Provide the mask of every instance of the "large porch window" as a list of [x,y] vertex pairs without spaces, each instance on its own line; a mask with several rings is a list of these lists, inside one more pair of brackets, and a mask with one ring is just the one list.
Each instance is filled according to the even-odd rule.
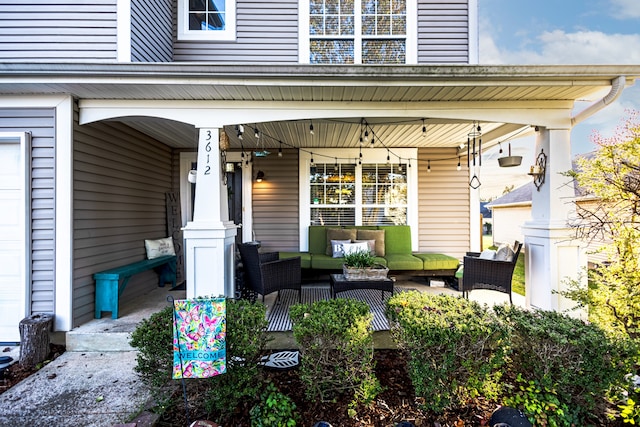
[[[384,149],[371,149],[363,150],[362,164],[359,163],[359,151],[350,149],[344,150],[327,149],[300,153],[300,195],[301,241],[306,242],[307,225],[347,226],[352,225],[411,225],[417,229],[417,151],[413,149],[393,149],[394,159],[387,162],[388,151]],[[408,159],[414,159],[410,168]],[[342,157],[334,157],[337,153]]]

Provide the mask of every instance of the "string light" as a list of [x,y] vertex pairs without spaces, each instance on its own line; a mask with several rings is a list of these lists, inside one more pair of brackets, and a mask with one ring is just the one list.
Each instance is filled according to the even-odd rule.
[[338,171],[338,162],[337,157],[335,158],[334,171]]
[[367,142],[368,142],[369,138],[369,134],[368,130],[365,129],[364,136],[364,141]]
[[423,126],[422,127],[422,136],[425,137],[426,137],[426,129],[425,120],[423,117],[422,122]]
[[237,125],[236,127],[237,131],[237,135],[238,139],[243,140],[244,126],[242,125]]
[[430,160],[428,160],[427,167],[427,172],[430,173],[431,171]]
[[389,149],[387,149],[387,159],[386,157],[387,164],[390,164],[390,160]]
[[260,133],[257,127],[254,130],[254,135],[256,139],[259,139],[260,137]]
[[310,163],[313,168],[314,165],[314,161],[313,154],[311,151],[311,154]]
[[408,168],[411,168],[411,160],[409,157],[408,162]]
[[279,145],[278,153],[278,157],[282,157],[283,156],[282,147],[282,141],[279,141],[280,147]]
[[309,130],[311,135],[314,135],[314,127],[312,121],[310,123]]
[[457,170],[458,171],[462,170],[461,169],[460,157],[458,157]]

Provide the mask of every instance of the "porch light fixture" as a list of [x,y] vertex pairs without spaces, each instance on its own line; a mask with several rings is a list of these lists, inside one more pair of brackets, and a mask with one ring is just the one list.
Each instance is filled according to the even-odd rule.
[[188,174],[188,182],[192,184],[195,184],[196,182],[197,174],[197,170],[195,169],[191,169]]
[[230,162],[227,162],[225,165],[225,172],[228,173],[234,173],[235,171],[235,167],[234,163]]
[[264,179],[265,175],[263,171],[259,170],[257,173],[256,178],[256,182],[262,182]]

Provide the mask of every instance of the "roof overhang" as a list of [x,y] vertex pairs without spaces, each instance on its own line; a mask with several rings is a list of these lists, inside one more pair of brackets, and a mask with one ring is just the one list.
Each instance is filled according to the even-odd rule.
[[[308,128],[311,119],[318,132],[330,136],[345,146],[356,145],[363,118],[385,137],[389,146],[454,147],[464,140],[474,122],[482,123],[485,141],[505,139],[533,125],[552,125],[570,126],[571,111],[576,101],[592,101],[606,93],[618,76],[624,76],[629,87],[640,74],[640,66],[621,65],[539,66],[506,65],[342,66],[292,65],[216,65],[196,63],[117,63],[0,63],[0,96],[67,94],[79,101],[82,122],[92,122],[88,110],[101,120],[118,119],[177,148],[185,141],[192,147],[194,129],[193,110],[201,111],[204,118],[216,113],[224,125],[249,124],[274,137],[295,139],[300,147],[315,147],[320,138],[309,138]],[[422,120],[429,129],[427,138],[421,136]],[[266,141],[267,146],[276,146],[278,140]],[[231,131],[232,146],[238,143]]]

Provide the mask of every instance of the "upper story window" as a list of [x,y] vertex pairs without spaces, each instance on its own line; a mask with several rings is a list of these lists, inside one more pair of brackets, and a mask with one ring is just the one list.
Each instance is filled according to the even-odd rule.
[[236,40],[236,0],[178,0],[178,40]]
[[300,62],[315,64],[411,64],[416,63],[416,0],[300,0]]

